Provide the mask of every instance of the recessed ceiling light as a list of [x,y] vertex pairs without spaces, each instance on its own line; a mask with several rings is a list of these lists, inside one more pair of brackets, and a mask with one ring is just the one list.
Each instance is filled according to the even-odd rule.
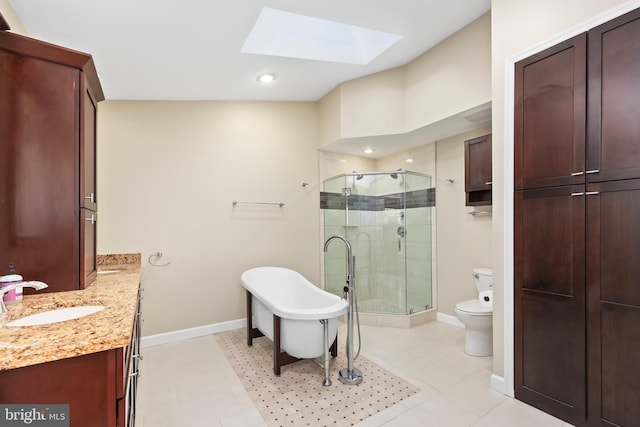
[[277,78],[276,74],[270,73],[265,73],[267,74],[262,74],[257,77],[256,80],[260,83],[264,84],[268,84],[274,82]]
[[372,154],[375,150],[376,149],[370,148],[366,148],[362,151],[366,154]]
[[241,50],[242,53],[256,54],[314,60],[363,65],[367,64],[400,40],[402,36],[342,23],[265,7],[261,12]]
[[410,163],[412,163],[414,161],[413,158],[407,158],[406,157],[405,162]]

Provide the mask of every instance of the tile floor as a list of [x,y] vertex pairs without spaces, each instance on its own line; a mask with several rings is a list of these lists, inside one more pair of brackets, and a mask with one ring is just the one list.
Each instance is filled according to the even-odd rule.
[[[460,426],[489,427],[501,426],[518,427],[566,427],[570,425],[520,402],[491,390],[489,384],[492,365],[492,357],[470,357],[463,353],[464,330],[437,321],[410,329],[401,329],[362,325],[362,354],[418,387],[422,391],[360,423],[358,427],[384,426],[389,427],[455,427]],[[212,427],[267,427],[218,345],[213,335],[197,338],[143,349],[142,373],[137,403],[138,413],[136,427]],[[364,380],[375,380],[363,372]],[[345,336],[342,324],[341,336]],[[357,359],[353,365],[358,368]]]

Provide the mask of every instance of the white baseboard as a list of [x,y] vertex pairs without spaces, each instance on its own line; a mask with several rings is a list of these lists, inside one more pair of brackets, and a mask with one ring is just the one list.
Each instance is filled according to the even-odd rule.
[[242,328],[246,326],[246,319],[238,319],[236,320],[201,326],[197,327],[142,337],[141,342],[141,346],[142,348],[174,342],[186,339],[194,338],[213,334]]
[[490,385],[493,390],[500,393],[504,394],[508,396],[514,397],[514,390],[508,390],[506,382],[504,378],[493,373],[490,378]]
[[461,323],[457,317],[438,312],[437,315],[437,320],[444,323],[463,328],[465,327],[463,323]]

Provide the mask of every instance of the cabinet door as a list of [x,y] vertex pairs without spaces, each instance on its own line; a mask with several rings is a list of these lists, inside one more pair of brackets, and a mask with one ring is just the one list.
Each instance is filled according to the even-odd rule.
[[585,145],[586,85],[586,34],[582,34],[517,63],[515,67],[515,109],[514,113],[515,127],[514,141],[515,161],[515,189],[525,189],[578,184],[584,182]]
[[597,193],[587,197],[588,232],[587,251],[588,321],[589,413],[593,420],[592,425],[611,425],[628,426],[637,425],[640,418],[640,369],[638,356],[640,352],[640,256],[640,179],[592,184],[588,186],[590,193]]
[[80,144],[80,156],[82,160],[80,166],[81,182],[81,187],[80,192],[81,198],[80,202],[81,206],[97,212],[96,159],[96,107],[89,92],[83,89],[84,96],[82,101],[83,115],[81,122],[81,133],[83,138]]
[[491,135],[484,136],[465,141],[465,180],[466,204],[470,206],[479,205],[491,205],[492,177],[492,152]]
[[26,279],[44,281],[50,286],[44,291],[59,291],[77,288],[79,281],[79,209],[78,196],[79,186],[77,170],[79,156],[78,147],[79,135],[77,125],[79,114],[78,92],[71,89],[79,87],[80,74],[78,70],[51,62],[0,50],[1,87],[0,106],[0,186],[0,271],[4,271],[9,262],[14,262],[17,269]]
[[515,266],[515,390],[516,398],[563,419],[577,423],[585,418],[585,358],[586,354],[585,331],[585,206],[584,185],[520,191],[515,193]]
[[640,177],[640,12],[639,9],[589,31],[589,122],[587,169],[595,172],[587,176],[590,182],[635,178]]
[[86,209],[80,209],[81,222],[80,226],[82,231],[81,233],[82,251],[83,256],[81,260],[82,270],[83,274],[80,287],[83,288],[93,282],[97,275],[97,264],[96,260],[97,246],[97,227],[98,215],[96,212]]

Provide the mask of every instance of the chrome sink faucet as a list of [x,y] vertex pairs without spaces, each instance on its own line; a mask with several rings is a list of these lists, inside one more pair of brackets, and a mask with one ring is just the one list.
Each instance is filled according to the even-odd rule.
[[46,283],[38,281],[26,281],[10,285],[6,287],[0,288],[0,316],[4,316],[7,312],[6,306],[3,300],[4,295],[8,292],[15,289],[28,287],[33,289],[40,290],[49,287]]

